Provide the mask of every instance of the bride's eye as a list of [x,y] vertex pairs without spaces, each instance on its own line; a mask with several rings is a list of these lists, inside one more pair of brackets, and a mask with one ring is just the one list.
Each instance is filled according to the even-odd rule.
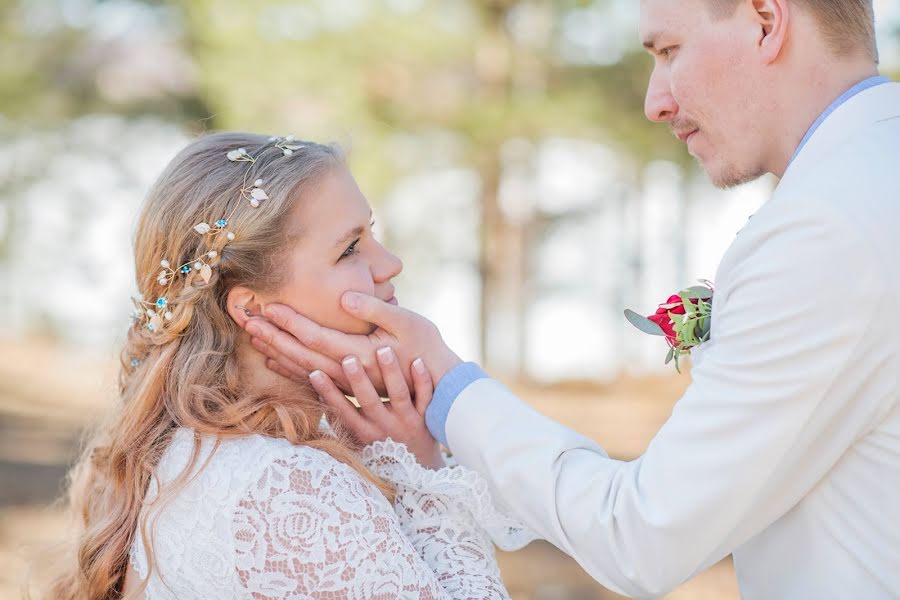
[[342,259],[353,255],[357,253],[357,246],[360,241],[360,238],[357,238],[354,242],[353,241],[339,258]]

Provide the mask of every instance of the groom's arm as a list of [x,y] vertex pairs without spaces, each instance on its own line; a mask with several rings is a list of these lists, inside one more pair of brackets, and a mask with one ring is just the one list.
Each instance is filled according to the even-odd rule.
[[731,265],[715,300],[712,338],[701,365],[693,370],[693,382],[643,456],[629,463],[610,459],[599,445],[532,410],[496,381],[480,377],[471,367],[457,367],[442,384],[426,415],[433,434],[445,440],[459,462],[487,476],[494,493],[527,524],[573,557],[598,581],[617,591],[636,596],[662,594],[734,550],[794,507],[829,470],[881,410],[858,393],[886,358],[877,353],[892,344],[866,341],[886,334],[875,313],[885,288],[869,246],[837,216],[800,208],[791,220],[763,233],[766,241]]
[[[423,357],[446,400],[433,401],[431,423],[462,464],[478,469],[488,478],[493,492],[529,526],[575,557],[590,574],[609,587],[637,597],[662,593],[734,550],[795,506],[865,431],[883,415],[885,397],[871,386],[885,384],[885,365],[897,360],[888,354],[897,344],[884,320],[893,307],[884,299],[888,268],[877,263],[896,259],[876,254],[849,224],[852,218],[800,198],[779,198],[787,207],[765,228],[759,216],[742,233],[722,263],[713,310],[712,335],[691,386],[641,458],[628,463],[610,460],[597,444],[532,411],[496,382],[483,378],[468,384],[465,370],[452,371],[460,362],[446,347],[434,326],[416,314],[359,294],[345,293],[344,306],[351,314],[381,327],[366,340],[324,329],[299,316],[278,322],[287,332],[266,333],[258,347],[286,368],[327,370],[327,363],[351,354],[372,360],[374,343],[394,346],[406,369],[411,357]],[[403,429],[383,433],[403,441]],[[358,306],[349,305],[348,296],[357,296]]]

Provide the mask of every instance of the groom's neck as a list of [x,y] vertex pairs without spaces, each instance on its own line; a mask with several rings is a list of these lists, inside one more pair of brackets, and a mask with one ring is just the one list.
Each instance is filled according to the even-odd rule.
[[781,133],[775,135],[771,161],[768,170],[780,178],[786,170],[795,152],[810,128],[835,100],[856,84],[878,74],[877,67],[868,57],[864,58],[817,62],[786,76],[784,86],[779,86],[782,92],[778,108],[783,117],[777,127]]

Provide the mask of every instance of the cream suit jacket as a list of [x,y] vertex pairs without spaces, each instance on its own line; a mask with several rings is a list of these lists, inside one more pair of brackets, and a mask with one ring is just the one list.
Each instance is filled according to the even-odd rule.
[[445,426],[450,447],[459,462],[484,474],[498,499],[527,525],[574,558],[595,580],[620,593],[637,597],[659,596],[733,552],[741,592],[744,599],[900,598],[900,258],[900,84],[888,83],[865,91],[847,101],[825,120],[791,165],[771,198],[749,221],[724,256],[717,273],[710,341],[695,351],[692,383],[641,458],[628,462],[610,459],[600,445],[535,412],[495,380],[481,379],[467,386],[451,407]]

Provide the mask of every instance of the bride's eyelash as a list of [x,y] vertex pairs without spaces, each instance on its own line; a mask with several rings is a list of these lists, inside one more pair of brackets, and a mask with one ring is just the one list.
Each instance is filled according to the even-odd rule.
[[351,243],[341,256],[340,259],[342,259],[353,255],[357,253],[357,246],[361,239],[362,238],[358,238]]
[[[357,238],[356,240],[352,242],[340,257],[339,260],[353,255],[358,252],[357,247],[358,244],[361,240],[361,238]],[[370,224],[370,229],[375,226],[375,220],[373,219]]]

